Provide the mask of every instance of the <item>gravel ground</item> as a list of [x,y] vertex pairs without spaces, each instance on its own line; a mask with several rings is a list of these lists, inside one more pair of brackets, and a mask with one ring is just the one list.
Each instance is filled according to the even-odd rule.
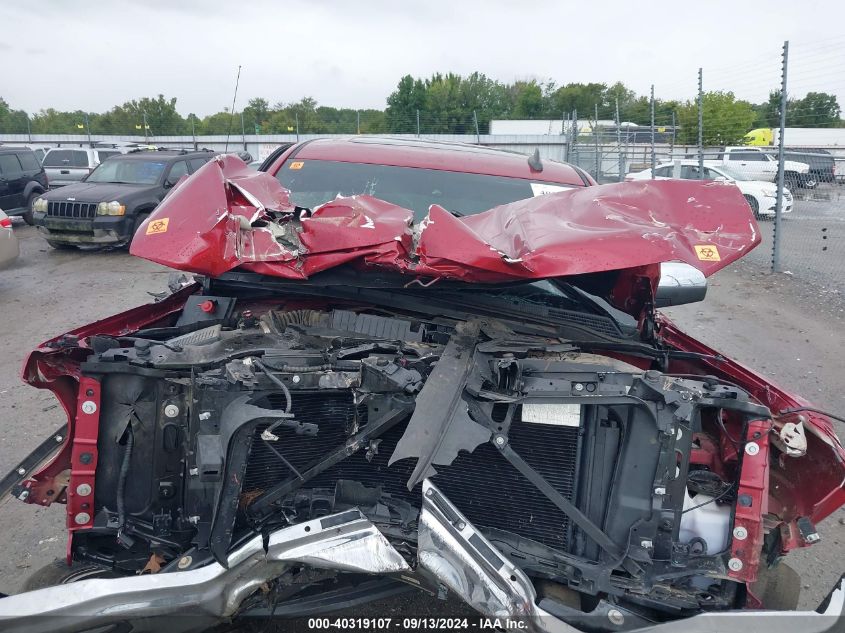
[[[102,252],[54,251],[30,228],[17,221],[14,229],[20,239],[22,255],[14,267],[0,272],[0,354],[0,470],[10,469],[62,423],[62,413],[51,393],[34,389],[20,382],[19,369],[27,353],[42,341],[70,329],[150,300],[148,293],[164,289],[170,270],[129,256],[124,251]],[[832,411],[845,411],[845,391],[841,390],[845,366],[843,354],[845,303],[838,292],[807,285],[789,276],[763,274],[756,258],[722,271],[711,280],[709,295],[705,303],[671,309],[670,315],[691,334]],[[8,500],[0,505],[0,592],[15,593],[28,574],[65,552],[64,507],[42,508]],[[803,577],[802,607],[815,607],[841,572],[845,554],[845,513],[842,509],[819,527],[823,544],[797,552],[790,558]],[[421,599],[402,598],[388,606],[394,614],[412,608],[415,615],[431,612],[432,605],[422,606]],[[360,615],[382,613],[375,607],[366,607]]]

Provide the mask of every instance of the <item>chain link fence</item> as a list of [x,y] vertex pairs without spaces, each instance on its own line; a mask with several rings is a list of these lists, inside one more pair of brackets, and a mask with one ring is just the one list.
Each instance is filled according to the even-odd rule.
[[[258,161],[282,143],[332,135],[386,134],[472,143],[530,154],[539,149],[541,158],[571,162],[590,173],[600,184],[645,178],[721,179],[737,184],[757,217],[763,242],[747,259],[775,272],[787,272],[838,290],[845,267],[845,126],[836,96],[845,97],[845,37],[805,44],[785,44],[782,50],[762,51],[760,58],[744,60],[725,68],[694,68],[674,86],[653,86],[647,96],[606,97],[585,110],[564,111],[554,120],[496,121],[490,111],[407,108],[403,111],[321,108],[307,100],[262,113],[253,101],[239,113],[224,112],[201,120],[194,116],[172,118],[164,101],[141,104],[146,109],[116,108],[105,114],[43,112],[31,119],[25,112],[0,109],[0,142],[33,145],[84,145],[120,141],[171,147],[206,147],[219,151],[247,151]],[[689,95],[684,101],[660,95]],[[42,133],[48,124],[52,134]]]

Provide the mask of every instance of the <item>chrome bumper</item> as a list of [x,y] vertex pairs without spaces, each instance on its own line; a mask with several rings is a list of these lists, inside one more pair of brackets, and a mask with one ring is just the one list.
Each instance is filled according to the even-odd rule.
[[[0,631],[12,633],[74,632],[131,620],[134,632],[202,631],[225,618],[235,615],[244,599],[295,564],[321,569],[380,575],[411,571],[407,562],[357,508],[271,532],[266,549],[261,536],[252,539],[231,554],[225,567],[215,562],[198,568],[110,580],[90,579],[0,599]],[[577,633],[583,629],[659,633],[745,633],[762,629],[769,633],[833,633],[845,626],[845,575],[817,612],[735,612],[704,614],[654,626],[606,603],[592,613],[577,615],[578,628],[566,623],[550,611],[556,610],[542,600],[538,606],[533,582],[515,565],[502,555],[430,481],[425,479],[418,533],[418,565],[484,616],[494,619],[501,626],[545,633]]]
[[[92,579],[11,596],[0,600],[0,629],[6,633],[69,633],[128,620],[140,621],[132,631],[162,631],[161,616],[167,616],[167,630],[202,631],[221,619],[234,615],[243,600],[268,581],[278,577],[295,562],[317,568],[376,574],[385,574],[409,570],[407,563],[378,530],[357,509],[313,520],[271,533],[266,551],[261,536],[256,537],[232,553],[228,560],[228,570],[216,562],[196,569],[110,580]],[[174,616],[179,618],[178,629],[172,626]]]

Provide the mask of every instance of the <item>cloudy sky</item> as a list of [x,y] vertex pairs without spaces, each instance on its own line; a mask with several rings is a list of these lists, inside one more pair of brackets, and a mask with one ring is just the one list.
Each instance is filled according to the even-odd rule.
[[840,0],[710,0],[661,2],[597,1],[592,2],[437,0],[410,3],[399,0],[285,0],[227,0],[98,0],[44,0],[0,3],[0,95],[13,107],[33,112],[48,107],[102,111],[130,99],[158,94],[177,97],[180,112],[204,115],[230,106],[237,65],[243,65],[238,110],[250,97],[263,96],[273,103],[295,101],[307,95],[326,105],[380,109],[402,74],[425,76],[437,71],[467,73],[477,70],[502,81],[533,78],[560,83],[621,80],[640,93],[647,93],[652,82],[659,98],[686,98],[695,94],[698,66],[704,66],[705,89],[731,89],[744,98],[760,102],[779,81],[779,56],[783,40],[791,40],[790,91],[800,96],[811,90],[835,92],[845,104],[845,3]]

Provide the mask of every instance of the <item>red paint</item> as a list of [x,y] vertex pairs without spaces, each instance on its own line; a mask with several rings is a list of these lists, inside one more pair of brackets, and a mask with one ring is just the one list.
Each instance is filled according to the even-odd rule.
[[[738,500],[735,509],[734,533],[738,527],[745,528],[747,535],[745,539],[738,539],[732,535],[730,550],[730,558],[742,561],[742,570],[729,570],[729,576],[737,581],[752,583],[757,580],[758,570],[764,538],[763,518],[769,511],[768,505],[769,481],[769,434],[771,430],[771,422],[767,420],[754,420],[748,426],[737,494]],[[749,447],[757,446],[756,454],[749,453]]]
[[[771,462],[772,483],[769,501],[771,512],[792,525],[800,516],[807,516],[815,525],[845,504],[845,448],[835,433],[832,420],[820,414],[805,412],[808,448],[806,457],[793,458],[785,457]],[[665,315],[658,315],[658,338],[669,347],[719,357],[711,359],[673,361],[669,370],[679,373],[711,374],[739,385],[775,413],[788,408],[813,405],[802,397],[789,393],[757,373],[682,332]],[[783,547],[784,551],[805,545],[801,539],[784,540]],[[775,430],[779,430],[792,416],[775,418]],[[733,449],[723,442],[722,448],[726,455]],[[797,527],[787,527],[790,533],[797,534]]]
[[[211,161],[170,194],[142,226],[132,244],[132,254],[178,269],[213,276],[237,268],[298,280],[333,267],[350,264],[360,268],[385,270],[429,278],[444,278],[475,282],[500,282],[521,279],[536,279],[617,270],[631,270],[671,260],[685,261],[709,275],[741,257],[760,242],[756,224],[739,189],[719,183],[690,181],[645,181],[574,189],[511,203],[475,215],[458,218],[435,204],[419,226],[412,226],[412,211],[368,196],[336,199],[305,216],[296,213],[279,181],[268,174],[251,170],[235,156],[223,156]],[[148,223],[168,218],[167,232],[145,233]],[[695,247],[710,249],[712,259],[706,259]]]
[[294,145],[270,166],[268,172],[275,175],[284,164],[294,161],[319,160],[429,169],[498,176],[571,185],[583,188],[586,178],[587,184],[597,184],[590,176],[568,164],[544,160],[542,172],[533,171],[528,164],[528,156],[476,146],[431,142],[422,140],[389,138],[379,139],[358,137],[349,139],[319,139]]
[[[66,494],[67,502],[67,523],[70,541],[75,531],[93,527],[95,482],[98,453],[97,446],[101,405],[101,386],[99,382],[89,377],[81,377],[79,385],[79,404],[76,414],[76,422],[71,444],[71,466],[70,477]],[[78,495],[79,485],[87,485],[91,491],[88,495]],[[77,521],[83,514],[89,518],[85,521]]]

